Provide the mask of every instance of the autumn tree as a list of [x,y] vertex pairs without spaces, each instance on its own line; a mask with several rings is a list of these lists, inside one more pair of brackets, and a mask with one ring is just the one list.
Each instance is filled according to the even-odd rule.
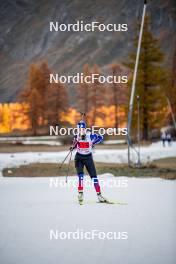
[[50,70],[46,61],[45,61],[41,64],[40,68],[44,77],[45,83],[44,103],[44,114],[46,122],[49,125],[55,125],[61,122],[61,113],[67,110],[68,104],[68,95],[66,87],[63,84],[59,83],[50,83],[49,78],[51,72],[52,74],[52,71]]
[[47,95],[46,106],[45,104],[46,110],[45,114],[47,121],[47,123],[50,125],[56,125],[60,123],[61,123],[61,113],[65,112],[67,110],[68,106],[68,95],[65,86],[59,83],[53,83],[55,84],[50,84],[47,88]]
[[37,133],[37,128],[41,119],[43,119],[43,91],[45,87],[45,85],[43,75],[40,69],[33,64],[30,67],[28,80],[25,88],[19,96],[20,100],[28,105],[28,107],[23,109],[24,114],[26,115],[30,122],[33,133],[35,136]]
[[49,83],[49,75],[51,72],[46,61],[45,61],[38,65],[31,65],[28,79],[26,87],[22,93],[20,94],[20,98],[22,102],[27,102],[28,106],[24,111],[30,121],[33,132],[35,136],[37,132],[37,127],[43,125],[55,125],[59,123],[61,118],[61,112],[65,111],[68,104],[68,97],[66,89],[62,84],[58,83]]
[[43,105],[43,118],[44,124],[47,124],[48,122],[48,116],[47,116],[49,104],[48,105],[49,97],[49,92],[50,88],[49,90],[50,85],[49,78],[51,71],[49,68],[47,61],[43,61],[40,65],[40,69],[43,76],[44,85],[44,89],[40,89],[40,94],[42,95]]
[[[104,117],[104,115],[100,110],[100,108],[104,105],[105,101],[105,84],[100,82],[97,77],[97,79],[95,79],[94,83],[91,84],[90,91],[91,110],[92,114],[91,123],[93,125],[95,125],[97,117],[102,118]],[[92,68],[91,72],[92,74],[96,74],[100,75],[101,73],[101,71],[99,67],[95,64]]]
[[1,118],[0,122],[1,128],[3,132],[7,132],[7,133],[11,132],[11,124],[12,126],[11,119],[9,104],[7,103],[3,103],[5,104],[1,104],[0,110],[1,114],[0,113]]
[[[108,91],[107,92],[109,104],[110,106],[113,105],[114,107],[114,117],[113,124],[114,122],[114,127],[118,128],[120,124],[120,109],[124,108],[123,109],[124,112],[125,110],[124,104],[125,106],[127,103],[127,89],[126,84],[121,83],[117,83],[113,82],[113,83],[108,85],[107,87]],[[120,65],[115,63],[114,63],[109,66],[110,73],[112,76],[116,76],[118,79],[118,76],[122,76],[124,71]]]
[[[91,95],[90,90],[91,92],[91,84],[87,83],[84,81],[83,83],[79,83],[78,88],[77,97],[78,95],[78,101],[80,112],[82,112],[86,113],[86,117],[88,122],[90,121],[89,110],[90,110],[92,106]],[[90,68],[88,64],[85,64],[83,67],[83,76],[86,77],[91,75],[91,73]]]
[[[85,82],[78,85],[78,94],[79,108],[81,112],[85,112],[87,117],[86,118],[88,123],[92,125],[94,125],[98,117],[102,118],[103,116],[102,112],[100,111],[100,107],[104,105],[104,93],[105,89],[104,88],[104,84],[100,83],[98,79],[99,78],[95,79],[94,83],[88,84],[90,83]],[[94,65],[91,69],[88,64],[84,64],[83,71],[84,77],[89,76],[91,76],[91,74],[101,74],[100,68],[96,65]]]

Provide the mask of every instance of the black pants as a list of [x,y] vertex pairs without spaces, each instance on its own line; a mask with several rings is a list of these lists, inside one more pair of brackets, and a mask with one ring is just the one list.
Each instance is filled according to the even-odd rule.
[[93,159],[92,154],[83,155],[78,153],[76,153],[75,158],[75,167],[77,171],[78,176],[79,174],[83,174],[84,172],[84,166],[85,166],[91,178],[97,176],[96,170]]

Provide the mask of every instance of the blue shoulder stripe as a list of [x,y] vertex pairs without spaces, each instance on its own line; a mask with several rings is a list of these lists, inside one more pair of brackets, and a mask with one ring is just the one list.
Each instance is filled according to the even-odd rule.
[[93,144],[97,144],[103,141],[103,136],[96,134],[90,134],[90,138],[93,143]]

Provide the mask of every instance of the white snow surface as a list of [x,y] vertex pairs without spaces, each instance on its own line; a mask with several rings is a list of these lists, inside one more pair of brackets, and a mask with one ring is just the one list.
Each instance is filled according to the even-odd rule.
[[126,143],[126,140],[104,140],[103,143],[103,144],[107,145],[105,144],[122,144]]
[[[0,172],[2,176],[2,169],[6,167],[11,167],[18,166],[31,163],[58,163],[62,162],[66,155],[67,155],[68,151],[64,151],[60,152],[32,152],[10,153],[0,153]],[[141,161],[145,163],[146,162],[151,161],[157,159],[169,157],[176,157],[176,142],[173,142],[171,146],[163,147],[160,141],[156,143],[152,143],[150,146],[141,147]],[[96,149],[93,154],[94,160],[98,162],[113,163],[127,163],[127,149]],[[137,162],[137,155],[131,150],[131,157],[133,162]],[[72,160],[75,158],[73,153]],[[67,159],[66,162],[67,163],[69,159]]]
[[[50,178],[0,178],[0,191],[1,195],[0,204],[0,262],[3,264],[52,264],[60,263],[71,264],[98,264],[96,263],[105,264],[150,264],[176,264],[176,253],[175,249],[176,237],[176,181],[171,181],[153,178],[149,179],[125,178],[117,178],[110,175],[102,175],[98,177],[103,178],[105,182],[112,178],[115,181],[126,180],[128,184],[126,188],[102,188],[102,193],[109,199],[127,202],[127,205],[110,205],[94,203],[88,203],[88,201],[96,201],[96,196],[93,187],[86,188],[85,193],[85,204],[81,206],[77,203],[77,190],[73,187],[61,187],[60,183],[64,181],[63,177],[52,178],[58,180],[58,187],[50,187]],[[110,231],[115,232],[127,232],[129,238],[125,240],[102,240],[97,238],[93,240],[72,240],[50,239],[50,230],[61,232],[65,232],[76,231],[77,229],[87,231],[98,230],[106,233]],[[69,183],[77,179],[74,177],[69,177]]]
[[27,145],[44,145],[59,146],[63,144],[59,141],[58,140],[58,136],[46,136],[24,137],[20,136],[22,137],[0,137],[0,142],[10,143],[15,144],[19,142],[22,144]]
[[22,141],[22,144],[27,145],[44,145],[57,146],[61,146],[62,145],[61,142],[51,141],[52,140],[48,141],[29,141],[25,140],[27,141]]

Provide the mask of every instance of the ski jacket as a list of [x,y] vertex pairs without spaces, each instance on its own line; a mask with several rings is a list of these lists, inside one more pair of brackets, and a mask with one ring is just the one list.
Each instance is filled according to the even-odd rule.
[[94,145],[99,143],[102,142],[103,138],[103,136],[96,134],[92,134],[89,132],[90,133],[86,133],[85,137],[83,140],[80,135],[75,136],[73,143],[74,148],[76,148],[77,152],[78,153],[84,155],[86,155],[92,153],[92,148],[93,150]]

